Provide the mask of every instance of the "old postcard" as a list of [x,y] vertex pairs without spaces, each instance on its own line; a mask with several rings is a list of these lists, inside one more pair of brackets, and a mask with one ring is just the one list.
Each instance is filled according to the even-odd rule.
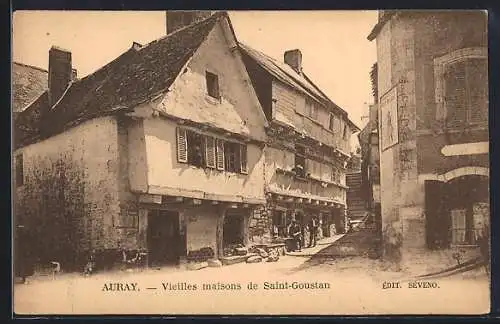
[[16,315],[65,314],[314,315],[485,314],[490,312],[490,247],[487,11],[410,11],[382,10],[376,11],[16,11],[13,16],[12,108],[13,130],[13,309]]

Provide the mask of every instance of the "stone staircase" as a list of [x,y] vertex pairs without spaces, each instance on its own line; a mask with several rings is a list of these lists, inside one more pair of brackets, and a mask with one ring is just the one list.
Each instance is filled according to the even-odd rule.
[[365,202],[363,198],[362,185],[362,179],[361,172],[355,172],[346,174],[346,183],[349,188],[346,195],[347,202],[347,206],[349,213],[353,219],[360,219],[364,217],[367,211],[365,207]]

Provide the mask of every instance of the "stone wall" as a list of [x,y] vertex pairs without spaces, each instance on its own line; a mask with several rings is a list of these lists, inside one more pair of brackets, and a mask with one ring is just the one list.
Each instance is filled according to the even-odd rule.
[[14,154],[23,156],[24,184],[15,184],[14,201],[15,223],[24,225],[32,234],[34,242],[34,254],[39,256],[41,262],[57,260],[65,264],[76,263],[89,249],[110,249],[118,246],[118,234],[113,225],[118,222],[120,212],[118,190],[118,172],[117,124],[115,118],[107,117],[86,122],[64,133],[19,149]]
[[249,225],[249,235],[250,243],[258,244],[263,243],[267,243],[271,241],[272,237],[271,229],[272,225],[272,212],[271,208],[266,206],[267,207],[261,207],[254,210],[250,218]]

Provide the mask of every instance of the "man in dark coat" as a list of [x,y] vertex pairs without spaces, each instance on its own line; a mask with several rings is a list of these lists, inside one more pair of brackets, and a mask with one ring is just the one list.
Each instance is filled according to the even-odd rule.
[[309,242],[309,247],[313,247],[316,246],[316,241],[318,225],[318,219],[315,217],[317,216],[312,216],[308,224],[310,237]]
[[298,223],[294,220],[293,220],[289,230],[289,236],[291,236],[294,240],[296,248],[300,253],[302,247],[301,237],[301,228]]

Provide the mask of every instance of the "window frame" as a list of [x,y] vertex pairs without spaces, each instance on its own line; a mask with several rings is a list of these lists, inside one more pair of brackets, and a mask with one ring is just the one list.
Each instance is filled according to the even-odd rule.
[[[221,96],[220,93],[220,80],[218,74],[208,71],[206,71],[205,76],[206,83],[207,95],[212,98],[219,100]],[[214,88],[211,87],[216,87]]]
[[[191,129],[183,127],[177,127],[176,132],[177,136],[176,140],[177,158],[177,162],[189,165],[198,168],[207,168],[242,174],[248,174],[248,144],[224,139]],[[194,136],[201,136],[202,161],[201,165],[194,164],[189,158],[192,154],[189,153],[192,144],[190,145],[188,138]],[[229,168],[227,163],[228,146],[232,146],[235,155],[233,168]],[[184,145],[185,151],[181,153],[181,149],[180,145]],[[209,151],[211,149],[213,158],[210,158]]]
[[[448,114],[445,98],[446,94],[445,83],[445,74],[447,67],[453,64],[467,61],[473,59],[485,59],[488,67],[488,51],[486,47],[470,47],[460,49],[434,59],[434,70],[435,92],[436,113],[435,118],[437,120],[447,120]],[[482,123],[471,123],[467,120],[465,125],[477,125]],[[468,106],[467,108],[467,117],[470,114]],[[468,89],[466,89],[467,93]]]
[[[294,168],[296,177],[303,179],[305,179],[308,172],[307,171],[306,162],[307,164],[306,151],[305,146],[295,145],[294,164]],[[302,171],[298,173],[298,166],[301,165],[302,167]],[[301,164],[299,163],[299,159],[304,162]],[[304,152],[299,152],[299,148],[304,150],[302,151]]]

